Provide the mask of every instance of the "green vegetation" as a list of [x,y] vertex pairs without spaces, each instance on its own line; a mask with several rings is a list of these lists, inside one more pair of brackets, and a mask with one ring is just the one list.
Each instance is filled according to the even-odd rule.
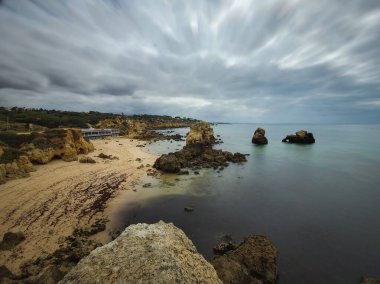
[[5,163],[9,163],[16,159],[20,158],[19,157],[22,153],[21,151],[12,147],[6,147],[5,149],[4,147],[4,152],[0,157],[0,164]]
[[123,114],[103,113],[94,111],[84,112],[76,112],[53,110],[38,109],[15,107],[10,108],[0,107],[0,129],[6,130],[9,129],[19,130],[23,129],[24,131],[29,130],[29,123],[33,124],[37,126],[43,126],[49,128],[57,128],[61,127],[76,128],[86,128],[90,125],[95,126],[99,121],[107,119],[114,119],[121,116],[127,118],[144,121],[148,123],[157,121],[166,122],[189,122],[194,121],[194,119],[177,117],[153,115],[134,115],[128,116]]

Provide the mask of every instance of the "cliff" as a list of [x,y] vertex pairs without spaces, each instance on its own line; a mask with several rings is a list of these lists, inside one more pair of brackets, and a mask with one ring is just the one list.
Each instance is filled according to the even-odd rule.
[[85,140],[80,130],[70,129],[53,129],[40,133],[23,134],[9,133],[2,133],[0,139],[4,141],[0,143],[0,184],[5,182],[11,179],[29,176],[29,172],[36,171],[32,163],[45,164],[55,158],[59,158],[65,161],[72,161],[77,160],[77,154],[86,154],[94,150],[92,143]]
[[70,271],[59,283],[63,284],[68,283],[181,283],[222,283],[219,279],[215,270],[197,251],[194,245],[186,236],[183,231],[177,228],[171,223],[168,224],[161,221],[153,225],[143,224],[130,225],[119,237],[107,245],[97,248],[79,262],[77,266]]

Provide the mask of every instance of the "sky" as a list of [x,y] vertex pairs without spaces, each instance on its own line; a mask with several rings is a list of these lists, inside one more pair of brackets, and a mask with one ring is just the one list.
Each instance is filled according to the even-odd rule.
[[242,0],[236,1],[124,0],[48,0],[0,0],[0,105],[83,111],[91,110],[130,114],[160,114],[190,117],[220,122],[311,123],[380,123],[380,1],[376,0]]

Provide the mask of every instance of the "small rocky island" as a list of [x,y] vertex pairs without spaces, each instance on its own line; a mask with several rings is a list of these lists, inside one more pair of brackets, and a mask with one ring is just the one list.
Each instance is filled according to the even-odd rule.
[[173,153],[165,154],[156,160],[154,167],[155,168],[164,172],[171,173],[185,173],[187,172],[180,169],[189,168],[196,170],[202,168],[212,168],[221,170],[228,166],[229,162],[238,163],[246,162],[246,155],[239,153],[233,153],[226,151],[213,149],[212,147],[216,142],[212,128],[207,122],[201,122],[191,126],[190,131],[187,136],[185,147],[181,150]]
[[312,133],[310,133],[304,130],[299,130],[301,131],[297,131],[295,135],[287,135],[286,138],[283,139],[282,142],[298,144],[311,144],[315,143],[315,140]]
[[252,143],[258,145],[263,145],[268,144],[268,141],[266,137],[265,136],[265,130],[262,128],[257,128],[252,138]]

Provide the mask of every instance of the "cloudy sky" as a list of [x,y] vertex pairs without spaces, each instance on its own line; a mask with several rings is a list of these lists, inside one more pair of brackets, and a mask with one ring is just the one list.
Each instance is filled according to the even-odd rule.
[[162,114],[186,116],[214,121],[255,122],[380,122],[380,0],[313,0],[192,1],[126,0],[48,0],[0,0],[0,105],[50,108],[67,110]]

